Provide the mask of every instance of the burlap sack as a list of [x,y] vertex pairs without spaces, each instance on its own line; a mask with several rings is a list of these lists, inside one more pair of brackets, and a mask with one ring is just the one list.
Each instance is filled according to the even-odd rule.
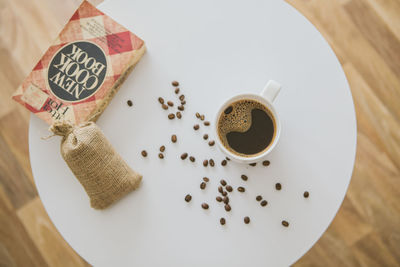
[[76,126],[66,122],[57,122],[49,128],[56,135],[63,136],[61,143],[61,152],[62,156],[76,177],[83,186],[87,193],[90,199],[91,206],[96,209],[103,209],[114,203],[125,195],[138,187],[142,178],[142,176],[131,169],[114,149],[103,134],[99,127],[93,122],[89,122]]

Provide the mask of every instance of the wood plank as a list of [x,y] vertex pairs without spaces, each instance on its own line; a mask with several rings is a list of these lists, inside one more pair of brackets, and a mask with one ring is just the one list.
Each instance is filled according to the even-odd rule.
[[366,0],[371,7],[380,17],[386,24],[395,35],[400,40],[400,1],[398,0]]
[[[11,266],[33,266],[44,267],[48,266],[33,242],[25,230],[24,226],[20,222],[13,209],[13,206],[9,200],[4,190],[3,186],[0,185],[0,254],[5,256],[1,258],[0,262],[5,262]],[[10,266],[8,265],[0,265],[3,266]]]
[[17,214],[28,233],[36,245],[49,266],[71,267],[90,266],[81,257],[74,252],[74,251],[64,240],[51,222],[39,198],[37,196],[36,198],[17,211]]

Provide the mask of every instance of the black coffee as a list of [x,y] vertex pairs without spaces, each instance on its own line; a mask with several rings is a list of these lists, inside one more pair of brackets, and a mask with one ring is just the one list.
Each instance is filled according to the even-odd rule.
[[223,145],[230,151],[240,156],[250,157],[264,152],[272,143],[275,136],[275,122],[270,112],[266,106],[256,100],[248,99],[235,101],[222,112],[218,121],[218,133]]

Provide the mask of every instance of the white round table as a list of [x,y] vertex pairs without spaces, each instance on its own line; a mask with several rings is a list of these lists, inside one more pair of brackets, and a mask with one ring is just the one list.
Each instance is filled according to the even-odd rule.
[[[86,194],[61,157],[59,152],[60,138],[56,137],[46,141],[39,138],[48,134],[46,124],[35,117],[31,118],[29,139],[32,170],[41,199],[51,219],[64,238],[82,257],[95,266],[231,266],[286,266],[294,263],[318,240],[333,219],[345,195],[352,174],[356,147],[356,122],[351,93],[340,65],[332,50],[316,29],[291,6],[280,0],[215,1],[151,0],[142,1],[112,0],[102,4],[99,8],[145,40],[148,50],[97,123],[115,148],[132,167],[144,175],[141,187],[107,210],[98,211],[91,208]],[[282,135],[278,145],[269,157],[271,166],[245,166],[229,162],[225,168],[220,165],[223,156],[216,146],[210,148],[202,138],[203,133],[212,133],[211,128],[202,127],[196,133],[192,127],[197,122],[194,112],[204,113],[211,121],[221,102],[234,94],[246,92],[259,92],[269,78],[278,81],[284,86],[274,103],[282,121]],[[188,102],[182,119],[169,121],[156,98],[176,99],[170,81],[177,79]],[[230,194],[232,210],[228,214],[216,199],[218,182],[223,177],[234,187],[246,186],[246,193],[234,192]],[[182,161],[179,156],[183,151],[196,156],[196,162]],[[204,168],[201,163],[206,158],[213,158],[218,164],[213,168]],[[267,207],[261,207],[254,197],[260,193],[268,202]],[[157,159],[158,147],[166,145],[165,160]],[[204,191],[198,187],[204,175],[211,179]],[[176,133],[179,141],[175,144],[170,143],[170,135]],[[194,197],[189,204],[183,200],[188,192]],[[202,202],[208,202],[211,209],[204,211],[200,206]],[[143,159],[139,152],[145,148],[150,155]],[[250,225],[243,224],[243,216],[251,217]],[[221,226],[218,220],[222,216],[226,218],[226,226]],[[246,183],[239,178],[244,173],[250,178]],[[282,183],[282,191],[274,190],[277,182]],[[133,99],[133,108],[126,105],[127,99]],[[282,227],[281,220],[288,220],[289,227]],[[302,195],[307,189],[311,196],[306,199]]]

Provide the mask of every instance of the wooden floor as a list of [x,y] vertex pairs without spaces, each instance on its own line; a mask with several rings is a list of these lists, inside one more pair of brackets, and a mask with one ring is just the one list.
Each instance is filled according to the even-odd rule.
[[[339,59],[347,76],[352,92],[356,108],[358,127],[358,141],[356,162],[351,184],[343,205],[329,229],[312,249],[294,265],[301,266],[400,266],[400,0],[287,0],[314,24],[329,42]],[[10,100],[10,96],[50,44],[79,3],[79,0],[0,0],[0,266],[89,266],[86,262],[71,249],[57,231],[48,217],[37,194],[31,172],[28,151],[28,112]]]

